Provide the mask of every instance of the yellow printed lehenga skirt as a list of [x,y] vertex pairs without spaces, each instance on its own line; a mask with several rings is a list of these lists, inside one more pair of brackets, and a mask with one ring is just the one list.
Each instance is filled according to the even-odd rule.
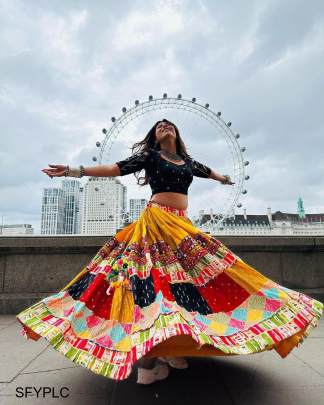
[[55,349],[73,362],[105,377],[120,380],[127,378],[137,360],[143,357],[168,356],[207,356],[251,354],[273,349],[284,359],[294,347],[301,344],[312,328],[316,327],[323,312],[323,303],[301,293],[284,287],[266,277],[245,262],[221,242],[193,225],[186,211],[149,201],[139,218],[114,235],[96,254],[88,264],[58,293],[45,298],[16,315],[23,326],[22,333],[25,338],[36,340],[45,337]]

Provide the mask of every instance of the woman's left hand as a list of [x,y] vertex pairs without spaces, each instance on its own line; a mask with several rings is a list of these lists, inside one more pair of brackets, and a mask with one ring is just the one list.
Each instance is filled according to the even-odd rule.
[[224,180],[221,180],[221,183],[225,185],[232,185],[236,183],[234,182],[232,182],[231,179],[229,175],[223,175]]

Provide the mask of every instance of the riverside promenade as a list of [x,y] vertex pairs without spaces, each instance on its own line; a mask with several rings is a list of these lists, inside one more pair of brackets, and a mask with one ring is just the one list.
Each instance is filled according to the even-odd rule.
[[[295,348],[284,360],[274,350],[250,355],[207,358],[188,358],[190,368],[183,370],[171,369],[169,377],[165,380],[157,382],[149,386],[140,386],[136,384],[136,368],[127,380],[116,382],[97,375],[67,359],[53,349],[43,337],[37,341],[27,340],[20,334],[20,326],[14,315],[0,315],[0,405],[42,404],[51,405],[153,405],[195,405],[199,404],[222,405],[324,405],[324,318],[299,347]],[[34,389],[51,390],[45,397],[37,398]],[[16,394],[21,395],[27,391],[30,395],[18,398]],[[64,397],[59,397],[61,389]]]

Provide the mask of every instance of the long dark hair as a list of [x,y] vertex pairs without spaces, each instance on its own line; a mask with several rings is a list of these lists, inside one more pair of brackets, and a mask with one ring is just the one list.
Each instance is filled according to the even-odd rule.
[[[132,154],[137,153],[141,154],[147,152],[151,149],[161,150],[160,143],[156,141],[156,135],[155,137],[156,129],[157,125],[161,122],[165,122],[171,124],[175,128],[176,136],[176,153],[181,156],[184,161],[191,158],[187,151],[186,147],[180,135],[180,133],[176,125],[172,122],[166,119],[158,120],[149,131],[143,140],[135,143],[132,147]],[[148,184],[148,176],[145,169],[145,177],[139,177],[139,172],[135,172],[134,174],[137,179],[137,183],[141,186]],[[144,180],[141,184],[140,182],[143,178]]]

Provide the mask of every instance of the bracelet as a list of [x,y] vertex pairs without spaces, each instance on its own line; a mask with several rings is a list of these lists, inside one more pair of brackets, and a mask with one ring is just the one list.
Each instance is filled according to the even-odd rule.
[[226,179],[220,182],[223,184],[227,184],[231,183],[231,179],[229,175],[223,175],[225,178]]
[[85,175],[85,169],[83,165],[81,165],[77,168],[71,168],[68,164],[65,168],[64,173],[65,176],[81,178],[82,177]]

